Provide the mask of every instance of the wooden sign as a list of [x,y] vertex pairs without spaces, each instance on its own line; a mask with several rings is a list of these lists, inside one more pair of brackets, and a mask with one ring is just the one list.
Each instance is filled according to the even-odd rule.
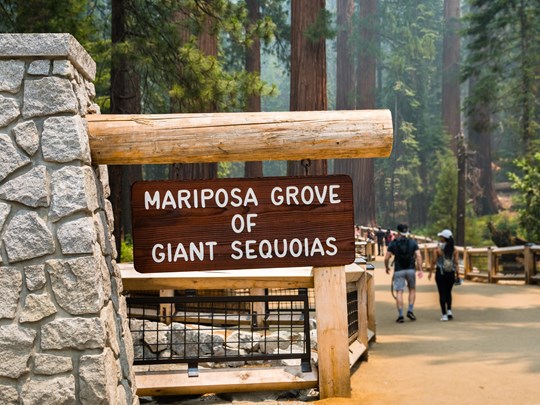
[[349,264],[354,261],[354,242],[352,182],[349,176],[333,176],[283,177],[248,179],[221,179],[213,180],[136,182],[132,188],[133,237],[134,245],[134,267],[139,272],[147,273],[185,271],[310,266],[336,266]]

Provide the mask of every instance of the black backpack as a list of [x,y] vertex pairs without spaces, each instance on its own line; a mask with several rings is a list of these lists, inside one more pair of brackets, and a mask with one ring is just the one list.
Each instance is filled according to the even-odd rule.
[[396,256],[395,260],[399,265],[400,269],[406,269],[411,268],[411,263],[414,263],[413,256],[414,252],[412,250],[410,246],[409,240],[406,238],[399,238],[396,242]]

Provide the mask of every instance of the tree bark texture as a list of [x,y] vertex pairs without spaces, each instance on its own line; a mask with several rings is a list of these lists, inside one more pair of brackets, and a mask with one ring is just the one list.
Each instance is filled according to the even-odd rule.
[[[310,39],[305,35],[307,29],[315,23],[318,17],[325,7],[325,0],[291,0],[291,74],[290,111],[316,111],[327,110],[326,71],[326,57],[325,38],[321,37],[316,40]],[[327,173],[327,160],[314,160],[310,162],[309,175],[323,175]],[[305,175],[305,169],[300,161],[288,161],[287,170],[288,175]],[[304,158],[309,159],[310,155]]]
[[336,83],[336,110],[347,110],[354,109],[356,104],[355,99],[356,78],[354,66],[354,57],[351,43],[353,35],[353,30],[352,19],[354,12],[354,0],[337,0],[337,60]]
[[[170,178],[178,180],[212,179],[217,178],[217,162],[208,162],[206,163],[177,163],[173,164],[170,170]],[[202,24],[201,31],[197,37],[197,45],[202,53],[208,56],[218,57],[218,39],[212,28],[214,23],[213,18],[209,16],[205,16]],[[202,110],[196,112],[216,112],[216,106],[210,103]],[[180,31],[180,38],[185,42],[191,33],[182,28]],[[178,20],[186,19],[185,15],[180,12],[175,15]]]
[[461,110],[460,99],[460,41],[459,34],[460,0],[444,0],[444,25],[443,48],[442,95],[442,111],[443,127],[450,137],[450,144],[453,151],[457,154],[457,139],[458,135],[461,131],[461,123],[460,114]]
[[[479,216],[496,214],[500,208],[500,203],[493,183],[492,160],[491,123],[489,106],[481,100],[477,99],[474,105],[471,106],[468,113],[468,147],[471,158],[471,169],[468,176],[469,180],[471,195],[475,202],[475,211]],[[469,94],[474,94],[474,88],[476,84],[476,78],[473,76],[469,78]]]
[[460,154],[464,153],[461,128],[460,79],[460,41],[459,34],[460,0],[444,0],[444,25],[443,48],[442,93],[442,111],[443,127],[450,137],[450,145],[458,160],[458,181],[456,239],[456,243],[463,246],[465,239],[465,209],[466,193],[465,180],[466,162],[465,157]]
[[[110,199],[113,207],[114,225],[114,233],[117,251],[120,259],[121,243],[125,235],[131,233],[131,183],[142,178],[142,168],[139,164],[134,166],[123,166],[115,167],[109,166],[109,175],[111,194]],[[115,114],[139,114],[141,110],[141,98],[139,82],[139,77],[131,64],[128,56],[122,53],[113,51],[111,74],[111,112]],[[124,0],[112,0],[112,25],[111,37],[113,44],[120,44],[126,41],[126,4]]]
[[[252,38],[252,46],[246,49],[246,60],[245,67],[247,72],[252,73],[256,73],[260,76],[261,65],[260,46],[260,38],[256,34]],[[245,163],[244,170],[244,177],[263,177],[263,161],[250,161]],[[259,0],[246,0],[249,24],[256,24],[260,17],[260,10]],[[261,111],[261,97],[258,95],[248,95],[246,110],[250,112],[257,112]]]
[[[357,65],[357,85],[356,104],[358,109],[373,109],[376,105],[376,56],[374,52],[376,39],[376,30],[377,0],[360,0],[360,5],[359,12],[361,24],[360,35],[361,40],[364,46],[360,47]],[[361,159],[358,163],[358,169],[359,179],[355,198],[358,214],[358,222],[367,226],[376,226],[376,220],[375,189],[374,178],[374,159]]]

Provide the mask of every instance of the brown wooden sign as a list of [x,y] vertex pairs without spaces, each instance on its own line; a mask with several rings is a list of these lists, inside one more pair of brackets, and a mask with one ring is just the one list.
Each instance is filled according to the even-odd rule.
[[349,176],[282,177],[249,179],[228,179],[185,181],[155,181],[135,183],[132,188],[132,204],[134,251],[134,266],[137,271],[145,273],[203,270],[216,270],[308,266],[335,266],[349,264],[354,261],[354,244],[352,182]]

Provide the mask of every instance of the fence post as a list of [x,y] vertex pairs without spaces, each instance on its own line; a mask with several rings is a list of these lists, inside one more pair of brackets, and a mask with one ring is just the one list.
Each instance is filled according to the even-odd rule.
[[368,325],[368,329],[372,331],[376,338],[376,325],[375,302],[375,285],[373,273],[369,272],[366,272],[367,278],[367,295]]
[[468,253],[468,249],[465,245],[463,249],[463,263],[464,273],[463,275],[464,279],[467,279],[467,277],[470,271],[470,258]]
[[322,267],[313,269],[318,339],[319,391],[321,399],[335,397],[350,397],[351,393],[349,359],[347,308],[345,266],[338,267]]
[[368,301],[367,292],[367,273],[365,270],[358,280],[356,284],[357,289],[358,321],[358,338],[359,342],[363,344],[367,349],[368,345],[368,312],[367,305]]
[[491,247],[488,247],[487,252],[487,260],[488,278],[488,282],[490,283],[494,282],[494,277],[496,272],[497,260],[493,251]]
[[[160,304],[160,313],[159,311],[161,322],[164,323],[168,325],[172,323],[172,319],[173,311],[174,304]],[[171,290],[167,289],[168,290],[160,290],[159,292],[159,296],[162,297],[174,297],[175,295],[175,290]]]
[[533,262],[534,258],[533,253],[531,250],[530,246],[526,245],[524,248],[524,266],[525,280],[525,284],[532,284],[531,281],[531,277],[533,274],[534,264]]

